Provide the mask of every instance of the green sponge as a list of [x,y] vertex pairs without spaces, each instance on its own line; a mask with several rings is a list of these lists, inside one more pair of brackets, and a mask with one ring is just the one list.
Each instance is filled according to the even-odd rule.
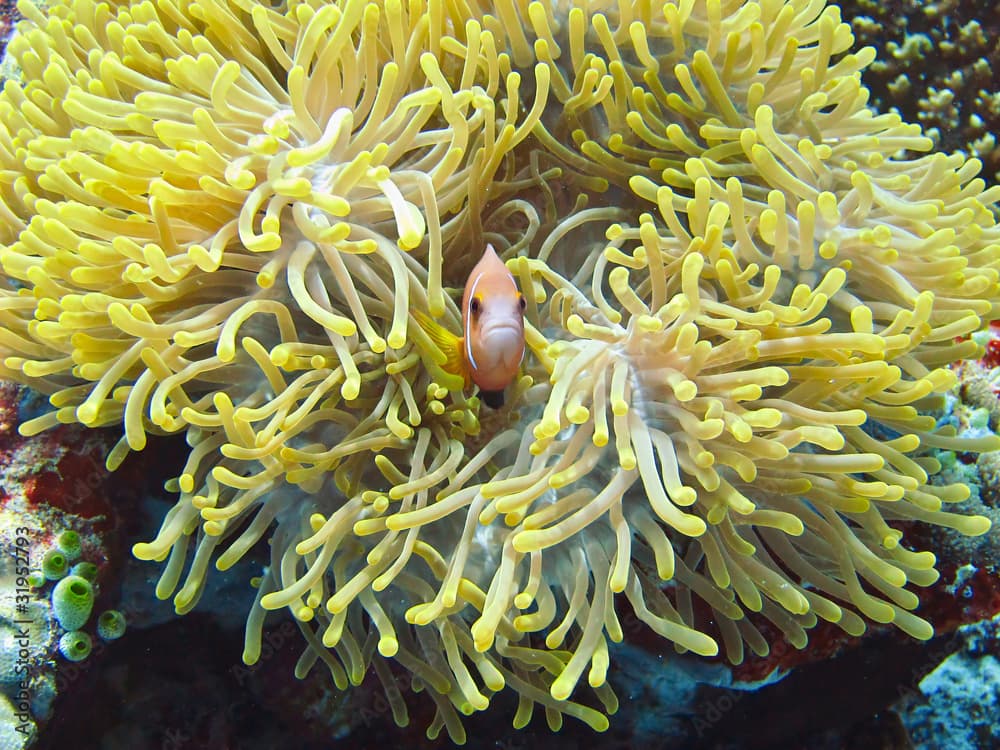
[[65,554],[59,548],[52,548],[45,553],[42,562],[42,572],[46,579],[51,580],[57,580],[63,578],[67,572],[69,562]]
[[43,572],[41,571],[32,571],[28,577],[28,585],[35,589],[40,589],[46,584],[47,580]]
[[78,630],[86,623],[91,613],[94,602],[94,594],[92,584],[83,577],[72,575],[61,579],[52,592],[52,604],[54,613],[61,627],[69,631]]
[[56,545],[64,554],[69,562],[77,560],[81,554],[81,541],[79,533],[73,530],[65,530],[56,537]]
[[126,621],[124,615],[120,612],[116,610],[107,610],[98,617],[97,624],[97,634],[102,640],[109,641],[119,638],[125,633],[126,627]]
[[60,638],[59,645],[59,649],[63,656],[68,660],[76,662],[84,660],[90,655],[92,648],[92,641],[89,635],[79,630],[75,630],[66,633]]
[[96,580],[98,569],[96,565],[90,562],[77,562],[70,570],[70,574],[82,577],[92,582]]

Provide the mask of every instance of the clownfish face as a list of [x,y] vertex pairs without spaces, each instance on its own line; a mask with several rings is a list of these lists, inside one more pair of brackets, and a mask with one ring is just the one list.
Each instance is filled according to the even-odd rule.
[[501,392],[515,378],[525,351],[525,338],[523,317],[525,302],[513,278],[489,244],[483,257],[470,274],[463,298],[463,317],[465,356],[470,370],[471,380],[484,392]]

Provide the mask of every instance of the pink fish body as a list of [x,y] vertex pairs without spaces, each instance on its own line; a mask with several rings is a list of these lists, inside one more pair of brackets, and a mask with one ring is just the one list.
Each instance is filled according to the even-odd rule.
[[464,377],[467,387],[471,382],[478,386],[485,403],[495,409],[503,404],[503,391],[516,377],[525,349],[525,339],[523,315],[525,303],[514,279],[491,245],[487,245],[485,252],[470,274],[464,291],[461,308],[463,336],[459,338],[421,314],[416,318],[448,358],[447,371]]

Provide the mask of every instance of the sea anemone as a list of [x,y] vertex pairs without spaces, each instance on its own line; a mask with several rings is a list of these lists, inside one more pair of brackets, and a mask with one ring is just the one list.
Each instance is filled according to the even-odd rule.
[[[307,641],[296,675],[322,661],[339,689],[361,682],[370,664],[384,684],[397,723],[408,721],[388,660],[403,666],[438,708],[428,734],[465,738],[459,715],[487,708],[492,694],[510,687],[520,698],[513,724],[524,727],[538,703],[555,729],[568,714],[602,730],[618,702],[605,680],[623,614],[632,614],[681,650],[733,661],[769,650],[760,626],[766,620],[800,648],[819,618],[859,635],[869,619],[929,639],[911,588],[935,582],[934,555],[901,544],[904,525],[915,520],[982,535],[989,521],[941,509],[966,499],[968,488],[930,483],[939,466],[926,449],[993,450],[996,439],[963,440],[937,426],[931,411],[956,381],[946,365],[979,352],[969,335],[999,314],[1000,235],[976,161],[941,154],[904,158],[931,148],[918,127],[870,110],[859,72],[874,59],[870,48],[851,52],[852,34],[834,6],[811,0],[554,3],[500,0],[494,5],[426,0],[102,2],[62,0],[43,13],[22,2],[27,21],[9,47],[23,74],[0,96],[0,323],[1,373],[49,392],[54,411],[21,426],[29,434],[63,422],[125,426],[111,468],[155,434],[186,433],[191,458],[170,488],[180,495],[155,540],[134,547],[138,558],[166,562],[156,593],[187,613],[199,600],[210,563],[226,570],[267,537],[271,552],[248,617],[244,661],[257,661],[266,612],[287,609]],[[525,294],[528,356],[503,410],[490,412],[441,367],[445,358],[410,315],[416,309],[458,328],[453,294],[488,240],[500,251]]]

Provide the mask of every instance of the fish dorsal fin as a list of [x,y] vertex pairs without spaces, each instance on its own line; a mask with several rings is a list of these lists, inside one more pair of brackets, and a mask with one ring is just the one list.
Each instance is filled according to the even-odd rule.
[[444,355],[446,360],[442,367],[445,372],[464,378],[467,388],[470,382],[469,374],[463,353],[464,339],[454,334],[419,310],[413,310],[412,315],[434,344]]

